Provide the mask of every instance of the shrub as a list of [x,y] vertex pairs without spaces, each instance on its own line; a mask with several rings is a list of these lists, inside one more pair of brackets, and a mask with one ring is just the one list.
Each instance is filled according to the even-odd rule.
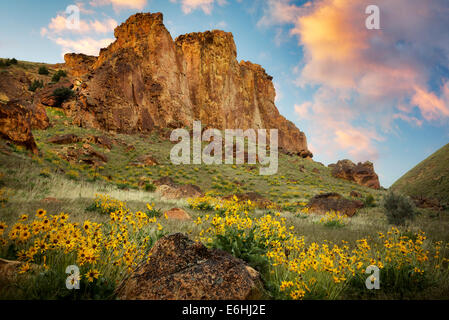
[[56,82],[55,83],[59,81],[61,77],[66,77],[67,75],[65,71],[63,70],[59,70],[53,75],[52,80],[52,82]]
[[38,73],[38,74],[43,75],[48,75],[49,73],[49,72],[46,66],[41,66],[40,68],[39,66]]
[[413,202],[409,197],[399,194],[398,194],[391,191],[383,197],[383,207],[384,207],[388,222],[395,225],[401,225],[405,224],[406,220],[411,220],[415,217],[417,213],[416,208]]
[[63,102],[70,98],[74,96],[74,92],[69,88],[61,87],[62,88],[58,88],[53,91],[53,95],[56,99],[56,106],[60,106]]
[[30,84],[29,89],[29,90],[33,92],[38,88],[42,88],[43,86],[43,81],[41,80],[32,80],[34,81]]
[[156,186],[152,183],[146,183],[144,189],[145,187],[145,191],[152,192],[154,192],[156,190]]
[[376,207],[376,202],[374,196],[371,194],[369,194],[365,199],[364,201],[365,205],[365,207]]
[[7,67],[13,64],[17,64],[19,62],[14,58],[10,59],[5,59],[7,60],[0,59],[0,67]]

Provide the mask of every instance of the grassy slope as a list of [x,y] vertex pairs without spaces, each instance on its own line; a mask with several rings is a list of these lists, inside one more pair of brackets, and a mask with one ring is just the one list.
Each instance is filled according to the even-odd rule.
[[447,144],[412,169],[393,184],[392,188],[413,197],[423,197],[431,199],[438,199],[444,204],[449,204],[449,144]]
[[[280,154],[278,174],[271,176],[260,176],[257,170],[249,170],[251,165],[222,165],[218,166],[194,165],[175,166],[169,162],[170,141],[162,140],[156,135],[118,135],[114,137],[134,146],[135,150],[126,152],[126,146],[118,144],[109,151],[93,144],[92,147],[107,155],[109,162],[102,168],[95,170],[86,165],[73,165],[62,159],[57,154],[64,146],[50,144],[46,142],[49,137],[58,134],[74,133],[81,137],[93,134],[104,136],[104,132],[67,125],[68,118],[58,109],[47,109],[53,126],[45,131],[35,130],[33,133],[41,153],[40,157],[33,157],[26,151],[18,147],[9,148],[10,154],[0,153],[0,188],[5,200],[0,206],[0,220],[12,225],[23,212],[31,214],[41,207],[52,213],[66,212],[70,214],[72,220],[81,221],[88,219],[92,221],[106,222],[107,217],[86,210],[92,203],[96,193],[108,194],[114,198],[126,201],[132,210],[145,210],[146,203],[154,202],[156,207],[164,210],[176,207],[184,208],[194,219],[184,222],[163,220],[162,224],[167,232],[187,232],[193,237],[198,235],[199,229],[192,220],[207,213],[191,210],[185,200],[167,200],[160,197],[157,193],[144,191],[137,183],[142,179],[149,181],[165,176],[169,176],[179,183],[192,183],[201,187],[203,191],[213,191],[218,194],[225,195],[241,192],[255,191],[284,207],[281,214],[287,221],[287,225],[295,225],[295,232],[305,236],[306,242],[320,242],[329,241],[340,244],[343,239],[353,245],[358,238],[377,238],[377,231],[385,232],[390,228],[380,207],[364,208],[343,227],[331,228],[317,222],[321,218],[316,215],[300,215],[296,214],[298,206],[291,203],[306,202],[316,194],[324,192],[338,192],[347,197],[352,190],[360,191],[365,197],[371,193],[379,204],[383,193],[332,177],[329,169],[316,162]],[[408,227],[414,231],[419,229],[426,232],[430,239],[449,241],[449,235],[446,230],[449,223],[449,215],[442,213],[437,214],[430,211],[422,210],[422,214]],[[149,154],[155,157],[161,165],[149,167],[134,167],[129,164],[140,155]],[[422,292],[423,298],[440,297],[439,288],[434,293]],[[77,172],[77,177],[67,176],[69,172]],[[256,215],[264,215],[264,210],[257,210]],[[299,170],[300,166],[304,166],[304,173]],[[312,169],[318,169],[320,173],[315,173]]]

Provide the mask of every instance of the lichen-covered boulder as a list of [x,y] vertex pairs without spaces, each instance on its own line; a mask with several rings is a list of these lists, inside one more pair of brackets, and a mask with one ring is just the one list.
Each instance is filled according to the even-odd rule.
[[177,233],[161,238],[151,250],[149,260],[141,265],[117,287],[117,295],[120,299],[131,300],[234,300],[257,299],[263,298],[263,289],[258,272],[248,266],[241,260],[224,251],[215,249],[209,249],[199,242],[194,242],[181,233]]

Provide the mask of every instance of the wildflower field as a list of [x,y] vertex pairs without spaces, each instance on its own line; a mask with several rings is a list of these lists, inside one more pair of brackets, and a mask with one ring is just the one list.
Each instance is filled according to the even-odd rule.
[[[20,267],[6,279],[0,276],[0,299],[116,299],[115,288],[141,263],[147,261],[149,250],[158,239],[167,234],[181,232],[211,248],[222,249],[245,261],[260,272],[268,299],[449,299],[449,251],[449,212],[421,209],[414,220],[398,227],[389,223],[381,203],[387,191],[369,189],[331,176],[330,169],[318,163],[280,154],[278,175],[260,176],[257,169],[250,165],[177,166],[170,164],[168,157],[171,143],[157,136],[136,136],[116,135],[125,143],[115,145],[109,150],[93,146],[98,151],[107,154],[108,162],[98,168],[70,162],[60,157],[65,147],[47,143],[48,138],[56,134],[74,133],[81,137],[101,132],[65,125],[66,116],[49,108],[48,113],[54,125],[46,131],[33,131],[41,154],[34,157],[21,147],[1,145],[0,154],[0,258],[20,262]],[[307,204],[314,195],[327,192],[337,192],[349,199],[351,191],[358,191],[366,205],[354,217],[348,218],[336,212],[317,214],[307,208]],[[196,184],[205,192],[205,196],[189,199],[166,199],[155,191],[154,180],[169,176],[178,184]],[[380,290],[368,290],[366,268],[374,265],[380,269]],[[79,280],[80,290],[67,290],[67,268],[74,265],[80,269],[75,278]],[[250,200],[241,201],[232,195],[255,191],[268,201],[263,206]],[[169,219],[164,212],[175,207],[185,210],[192,219],[183,221]],[[153,154],[159,164],[152,166],[132,166],[134,159],[148,153]]]

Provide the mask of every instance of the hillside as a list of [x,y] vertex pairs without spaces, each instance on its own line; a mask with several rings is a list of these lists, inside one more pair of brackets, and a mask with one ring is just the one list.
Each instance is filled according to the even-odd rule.
[[391,188],[418,199],[422,198],[430,200],[438,200],[443,205],[449,205],[449,144],[446,145],[414,167],[393,184]]

